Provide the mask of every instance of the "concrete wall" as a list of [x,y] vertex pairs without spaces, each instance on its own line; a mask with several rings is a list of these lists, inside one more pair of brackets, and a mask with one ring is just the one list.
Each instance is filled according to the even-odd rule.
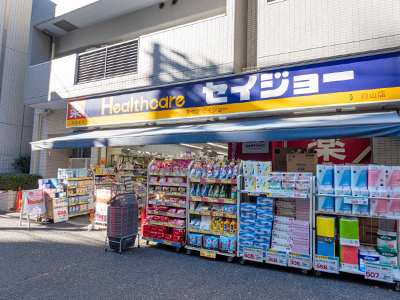
[[396,0],[360,0],[286,0],[270,4],[263,0],[258,0],[258,24],[257,67],[264,67],[337,56],[400,46],[400,1]]
[[27,59],[31,10],[32,0],[26,0],[14,1],[10,0],[8,24],[6,24],[5,19],[7,12],[6,6],[7,0],[0,0],[0,57],[3,56],[4,64],[0,63],[0,69],[2,69],[2,78],[0,78],[0,142],[0,172],[13,172],[15,171],[11,164],[18,155],[30,152],[29,142],[31,142],[33,121],[33,109],[28,107],[23,107],[23,98],[25,74],[27,65]]

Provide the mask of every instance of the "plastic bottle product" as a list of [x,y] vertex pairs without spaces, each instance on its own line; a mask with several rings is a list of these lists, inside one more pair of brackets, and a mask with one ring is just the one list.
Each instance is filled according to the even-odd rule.
[[218,218],[217,223],[217,231],[221,231],[221,218]]
[[216,231],[218,230],[218,221],[216,218],[213,223],[213,230]]
[[209,230],[213,230],[214,222],[214,218],[211,218],[210,223]]
[[236,220],[233,220],[230,225],[230,233],[236,233],[237,231],[237,225]]
[[227,219],[224,224],[224,232],[229,233],[230,231],[231,219]]
[[224,232],[222,231],[226,230],[224,229],[225,227],[224,228],[225,223],[225,219],[221,219],[220,231]]

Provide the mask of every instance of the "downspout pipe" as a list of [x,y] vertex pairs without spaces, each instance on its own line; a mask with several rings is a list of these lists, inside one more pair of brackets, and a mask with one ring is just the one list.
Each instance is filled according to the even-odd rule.
[[[36,130],[36,137],[35,141],[38,141],[39,139],[39,135],[41,119],[41,116],[46,114],[50,113],[50,109],[48,109],[44,111],[39,113],[38,116]],[[38,150],[35,150],[34,153],[34,161],[33,170],[33,174],[36,174],[37,164],[37,156]]]
[[52,40],[51,55],[51,62],[54,58],[55,50],[55,45],[56,37],[53,33],[46,29],[43,30],[43,31],[45,34],[50,36],[51,38],[52,36]]

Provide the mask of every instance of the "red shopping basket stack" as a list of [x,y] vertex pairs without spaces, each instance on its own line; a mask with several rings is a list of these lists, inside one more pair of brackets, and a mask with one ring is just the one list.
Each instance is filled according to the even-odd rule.
[[112,249],[122,251],[134,245],[138,231],[138,206],[135,194],[131,193],[119,194],[112,198],[108,203],[109,204],[107,212],[107,238],[109,242],[109,247]]

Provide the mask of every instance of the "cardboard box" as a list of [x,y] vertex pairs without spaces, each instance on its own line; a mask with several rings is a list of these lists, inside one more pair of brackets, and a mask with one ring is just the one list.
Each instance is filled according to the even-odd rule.
[[376,244],[377,242],[377,232],[379,229],[380,223],[379,219],[374,218],[362,217],[358,218],[359,222],[359,228],[360,242],[363,243],[372,244]]
[[317,153],[301,153],[299,154],[295,153],[293,154],[288,154],[286,155],[287,163],[287,171],[290,172],[313,172],[314,176],[316,173],[316,167],[318,163],[318,158]]
[[274,151],[273,171],[280,171],[284,172],[288,171],[287,168],[286,154],[289,154],[295,152],[299,149],[303,151],[307,151],[307,148],[303,147],[290,147],[286,148],[275,148]]

